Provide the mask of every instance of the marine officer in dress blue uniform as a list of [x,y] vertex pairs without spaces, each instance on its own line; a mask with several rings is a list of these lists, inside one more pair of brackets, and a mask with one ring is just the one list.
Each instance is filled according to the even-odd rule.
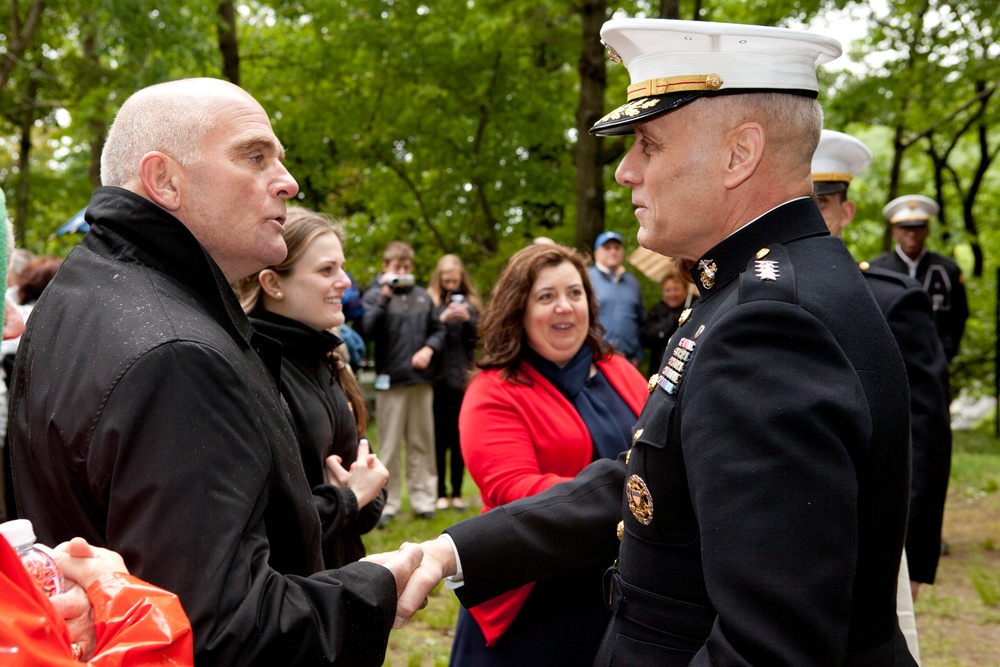
[[[905,275],[861,262],[859,266],[891,330],[902,355],[908,376],[911,396],[912,477],[907,533],[898,591],[900,623],[912,654],[919,660],[912,604],[922,583],[933,583],[940,554],[940,538],[950,467],[951,441],[948,382],[948,363],[936,331],[930,300],[919,283]],[[848,188],[853,178],[867,169],[872,159],[871,152],[861,141],[847,134],[824,129],[812,163],[814,195],[831,235],[841,238],[854,217],[857,206],[848,196]]]
[[925,246],[929,233],[929,220],[940,213],[940,207],[933,199],[920,195],[904,195],[889,202],[883,209],[883,215],[892,227],[892,235],[896,242],[894,250],[880,255],[871,260],[871,265],[903,273],[919,281],[932,300],[937,329],[949,363],[958,352],[969,311],[963,276],[956,262],[950,258],[927,250]]
[[404,623],[443,574],[467,606],[528,581],[587,563],[608,562],[605,594],[613,613],[596,665],[914,665],[895,617],[896,578],[902,553],[909,484],[909,396],[903,363],[887,325],[843,243],[830,235],[812,197],[811,161],[822,127],[815,67],[841,55],[839,42],[815,34],[772,27],[645,19],[614,19],[601,32],[613,59],[625,65],[631,78],[627,102],[593,125],[593,133],[637,135],[615,175],[631,192],[643,247],[693,263],[692,275],[702,294],[669,341],[667,362],[649,381],[649,398],[634,430],[633,447],[616,461],[595,461],[573,480],[449,528],[444,536],[424,544],[425,559],[400,596],[396,622]]

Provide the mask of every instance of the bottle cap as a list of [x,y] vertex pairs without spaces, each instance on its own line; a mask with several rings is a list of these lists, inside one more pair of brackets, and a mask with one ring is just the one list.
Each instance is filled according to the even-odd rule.
[[36,539],[31,521],[26,519],[16,519],[0,524],[0,533],[8,542],[12,548],[17,549],[34,543]]

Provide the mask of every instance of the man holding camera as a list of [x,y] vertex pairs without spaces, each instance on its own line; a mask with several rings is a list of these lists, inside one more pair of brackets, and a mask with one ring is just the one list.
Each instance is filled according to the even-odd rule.
[[382,273],[365,293],[361,330],[366,340],[374,341],[375,350],[377,431],[381,458],[389,471],[388,496],[379,526],[383,527],[389,524],[401,507],[400,445],[405,438],[407,449],[407,485],[411,507],[420,518],[433,518],[437,492],[437,473],[435,460],[432,381],[430,365],[433,356],[443,345],[444,333],[441,321],[433,315],[434,304],[426,290],[416,285],[412,274],[414,253],[412,247],[400,241],[392,241],[383,254]]

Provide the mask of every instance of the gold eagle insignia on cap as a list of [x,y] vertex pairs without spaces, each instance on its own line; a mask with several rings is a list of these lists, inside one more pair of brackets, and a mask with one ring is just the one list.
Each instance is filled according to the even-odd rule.
[[622,58],[616,51],[613,47],[603,40],[601,40],[601,44],[605,47],[609,58],[613,63],[618,64],[622,63]]

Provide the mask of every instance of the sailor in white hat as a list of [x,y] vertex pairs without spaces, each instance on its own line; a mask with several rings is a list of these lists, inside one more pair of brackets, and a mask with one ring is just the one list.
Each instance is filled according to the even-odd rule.
[[856,204],[847,197],[848,186],[856,176],[867,170],[872,160],[872,153],[864,143],[852,136],[836,131],[824,129],[812,161],[812,176],[816,201],[831,233],[842,238],[844,230],[852,221],[856,211]]
[[872,265],[904,273],[917,280],[931,297],[939,336],[949,361],[957,354],[969,312],[963,276],[956,262],[949,257],[927,250],[926,243],[930,233],[929,222],[940,213],[940,207],[936,201],[922,195],[910,194],[893,199],[883,209],[883,215],[892,228],[892,235],[896,243],[894,250],[882,254],[870,261]]
[[[905,370],[878,308],[842,242],[830,236],[812,197],[811,160],[823,126],[815,67],[840,55],[838,41],[808,32],[756,26],[629,18],[607,22],[601,32],[611,55],[629,69],[629,100],[593,126],[594,133],[637,135],[615,175],[631,192],[642,247],[690,262],[702,299],[682,314],[660,369],[648,381],[649,398],[632,431],[629,456],[594,462],[572,480],[450,528],[442,542],[425,543],[421,569],[462,577],[457,593],[466,608],[530,581],[548,580],[575,567],[615,563],[605,576],[604,597],[613,615],[594,665],[811,665],[914,664],[895,618],[895,591],[908,503],[909,410]],[[399,609],[417,609],[427,588],[406,586]]]

